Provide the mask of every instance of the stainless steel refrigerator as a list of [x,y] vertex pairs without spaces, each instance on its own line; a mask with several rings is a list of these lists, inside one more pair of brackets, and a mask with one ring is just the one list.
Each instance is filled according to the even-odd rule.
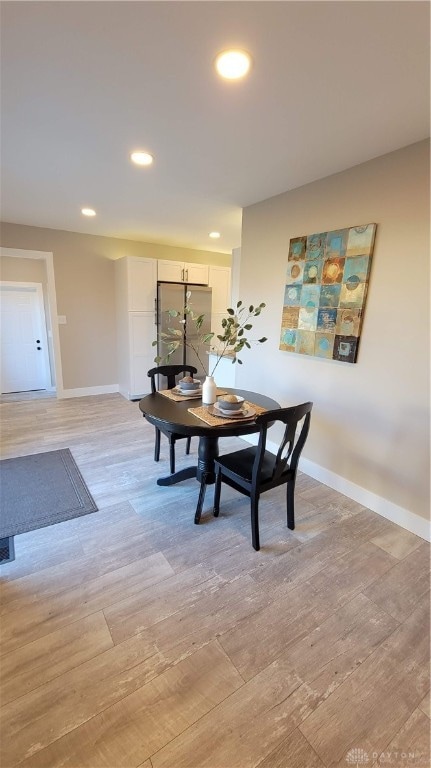
[[[164,282],[159,282],[157,293],[157,343],[158,356],[166,357],[167,350],[166,337],[161,338],[161,333],[169,334],[169,328],[179,329],[184,328],[183,340],[180,346],[172,355],[169,360],[169,364],[187,364],[195,366],[198,372],[197,377],[203,378],[208,372],[208,355],[210,344],[199,344],[199,355],[202,365],[193,350],[185,344],[186,340],[196,346],[198,341],[198,336],[211,332],[211,317],[212,289],[200,285]],[[181,311],[187,302],[186,294],[188,291],[192,292],[188,302],[192,307],[196,316],[203,314],[205,318],[198,335],[192,322],[187,323],[187,315],[184,325],[179,323],[178,318],[170,318],[167,311],[173,309]],[[172,340],[177,340],[177,337],[171,336]]]

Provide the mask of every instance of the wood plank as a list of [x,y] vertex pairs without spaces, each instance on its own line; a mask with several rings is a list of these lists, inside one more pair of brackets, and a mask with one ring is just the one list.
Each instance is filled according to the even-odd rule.
[[[291,585],[296,583],[296,578],[273,588],[272,600],[261,610],[246,618],[220,638],[221,644],[246,681],[285,652],[286,648],[304,638],[324,621],[337,609],[357,594],[379,574],[392,567],[394,560],[391,556],[371,544],[367,543],[342,557],[335,563],[328,564],[325,570],[315,574],[306,582],[291,589]],[[313,539],[304,549],[310,548],[317,539]],[[292,552],[292,556],[297,553],[297,548]],[[304,566],[307,571],[310,564]]]
[[391,529],[373,538],[371,541],[398,559],[401,560],[419,548],[423,543],[422,539],[394,524]]
[[431,718],[431,695],[429,690],[428,692],[420,704],[419,707],[423,713],[427,715],[428,718]]
[[177,612],[185,606],[193,606],[197,600],[208,595],[222,583],[222,579],[213,572],[198,565],[162,581],[158,585],[154,584],[151,590],[133,595],[110,606],[105,609],[105,616],[113,639],[116,644],[133,635],[143,631],[152,625]]
[[113,642],[102,611],[67,626],[42,638],[34,641],[2,657],[0,667],[1,702],[2,706],[22,696],[49,681],[78,666],[113,646]]
[[411,768],[411,766],[419,766],[419,768],[426,768],[431,765],[430,742],[430,725],[429,720],[425,714],[418,709],[416,709],[394,738],[378,757],[373,766],[394,765],[398,768]]
[[429,600],[422,599],[414,612],[392,635],[379,646],[373,654],[332,693],[300,727],[301,731],[327,766],[345,766],[349,749],[360,748],[366,752],[379,754],[394,737],[411,714],[417,708],[429,686]]
[[3,616],[2,625],[2,653],[6,653],[52,632],[72,622],[96,612],[126,597],[142,592],[171,575],[173,571],[161,553],[157,553],[98,577],[65,592],[54,596],[33,605],[24,612],[19,608]]
[[302,734],[299,729],[295,729],[278,747],[258,764],[258,768],[325,768],[323,763]]
[[341,522],[332,528],[316,536],[283,555],[269,562],[267,566],[255,571],[253,576],[261,585],[267,585],[270,589],[274,585],[289,584],[293,587],[305,581],[335,562],[340,558],[354,552],[363,542],[369,540],[372,535],[381,530],[380,522],[375,520],[377,516],[370,513],[362,515],[356,515]]
[[9,747],[17,761],[21,760],[23,755],[35,751],[34,744],[40,750],[94,717],[126,696],[134,692],[166,670],[178,660],[175,655],[161,654],[152,643],[144,637],[136,636],[129,640],[102,653],[3,707],[1,711],[2,731],[4,739],[10,742]]
[[[15,580],[52,566],[65,563],[83,555],[82,543],[77,535],[68,535],[64,532],[61,540],[56,540],[51,536],[41,543],[34,530],[27,534],[18,535],[14,538],[15,548],[15,560],[10,563],[2,563],[1,568],[1,582],[3,586]],[[50,526],[51,530],[57,526]]]
[[[95,768],[101,766],[120,768],[132,768],[140,764],[204,715],[243,684],[241,677],[221,649],[214,643],[205,647],[165,672],[144,686],[107,709],[80,727],[54,742],[46,749],[31,753],[31,749],[27,751],[27,758],[22,763],[23,768],[43,768],[59,766],[63,768]],[[10,746],[6,744],[6,760],[10,760]],[[16,761],[16,750],[11,758]]]
[[140,559],[157,554],[146,536],[136,542],[136,537],[130,542],[126,537],[126,533],[122,538],[118,530],[117,546],[103,548],[104,557],[95,558],[93,554],[84,554],[74,559],[70,566],[66,566],[64,562],[14,581],[12,585],[5,585],[1,590],[1,615],[7,614],[15,610],[28,610],[35,603],[57,596],[74,588],[83,585],[104,575],[128,565]]
[[365,592],[368,597],[399,621],[403,621],[414,610],[417,600],[430,592],[430,567],[429,544],[422,542],[421,546],[395,565],[389,572],[380,576]]
[[398,626],[396,621],[363,595],[359,594],[348,603],[339,609],[303,639],[287,649],[283,656],[284,660],[289,661],[297,674],[321,700],[328,698],[345,679],[357,669]]
[[213,518],[215,524],[209,525],[198,525],[196,534],[191,527],[194,524],[190,516],[190,524],[183,529],[173,531],[171,537],[166,537],[166,532],[161,532],[155,538],[160,549],[176,573],[188,569],[193,565],[200,564],[221,551],[222,556],[230,549],[238,545],[245,551],[250,548],[249,538],[242,533],[234,530],[224,524],[225,521]]
[[241,623],[245,618],[255,613],[267,604],[267,596],[266,592],[256,587],[255,582],[247,574],[229,583],[222,583],[215,589],[191,605],[185,605],[182,609],[149,627],[145,631],[145,637],[153,643],[163,654],[174,653],[181,657],[197,648],[218,638],[222,639],[224,633]]
[[277,660],[193,725],[151,757],[153,768],[212,768],[216,767],[243,768],[254,768],[281,744],[305,717],[311,713],[314,705],[313,698],[307,687],[282,661]]

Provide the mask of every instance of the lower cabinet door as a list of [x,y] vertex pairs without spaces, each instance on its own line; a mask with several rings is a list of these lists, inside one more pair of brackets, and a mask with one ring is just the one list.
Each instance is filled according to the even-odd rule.
[[129,317],[130,341],[130,397],[133,398],[145,395],[151,391],[150,380],[147,375],[148,370],[155,366],[154,359],[157,353],[156,348],[152,346],[152,342],[156,339],[156,327],[154,323],[154,312],[130,312]]

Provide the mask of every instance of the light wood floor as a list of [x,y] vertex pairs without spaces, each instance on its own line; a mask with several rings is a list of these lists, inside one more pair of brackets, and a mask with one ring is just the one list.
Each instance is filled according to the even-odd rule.
[[[58,401],[53,399],[1,404],[3,458],[69,446],[99,507],[98,513],[15,537],[16,561],[0,567],[2,624],[1,686],[2,722],[2,767],[135,768],[306,768],[358,765],[429,766],[429,544],[303,474],[297,484],[295,533],[285,528],[284,489],[265,494],[261,501],[261,552],[252,550],[248,500],[223,486],[220,518],[211,517],[212,488],[208,492],[201,526],[192,523],[198,487],[193,479],[171,488],[156,487],[155,480],[169,467],[165,439],[159,466],[153,462],[153,430],[142,418],[137,406],[116,395]],[[197,440],[192,440],[192,455],[185,458],[183,441],[177,444],[178,467],[196,461]],[[238,439],[221,440],[221,453],[242,444]]]

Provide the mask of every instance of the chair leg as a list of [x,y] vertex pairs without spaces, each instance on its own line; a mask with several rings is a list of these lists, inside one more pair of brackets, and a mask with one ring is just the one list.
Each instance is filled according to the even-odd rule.
[[260,547],[259,533],[258,514],[259,495],[255,493],[252,493],[250,498],[251,504],[251,518],[252,538],[252,542],[253,548],[257,551],[259,551]]
[[186,453],[188,456],[190,452],[191,442],[191,437],[188,437],[186,441]]
[[213,513],[214,517],[219,517],[220,505],[221,488],[222,478],[222,474],[220,470],[216,474],[215,483],[214,496],[214,500]]
[[175,442],[170,435],[169,442],[170,464],[170,473],[174,475],[175,469]]
[[160,435],[161,435],[160,431],[156,427],[155,429],[155,442],[154,459],[157,463],[159,461],[160,455]]
[[295,530],[294,507],[294,501],[295,483],[295,479],[287,483],[287,527],[291,530]]
[[199,524],[201,517],[205,495],[207,485],[207,481],[208,473],[203,473],[202,476],[200,489],[197,506],[194,519],[194,524]]

